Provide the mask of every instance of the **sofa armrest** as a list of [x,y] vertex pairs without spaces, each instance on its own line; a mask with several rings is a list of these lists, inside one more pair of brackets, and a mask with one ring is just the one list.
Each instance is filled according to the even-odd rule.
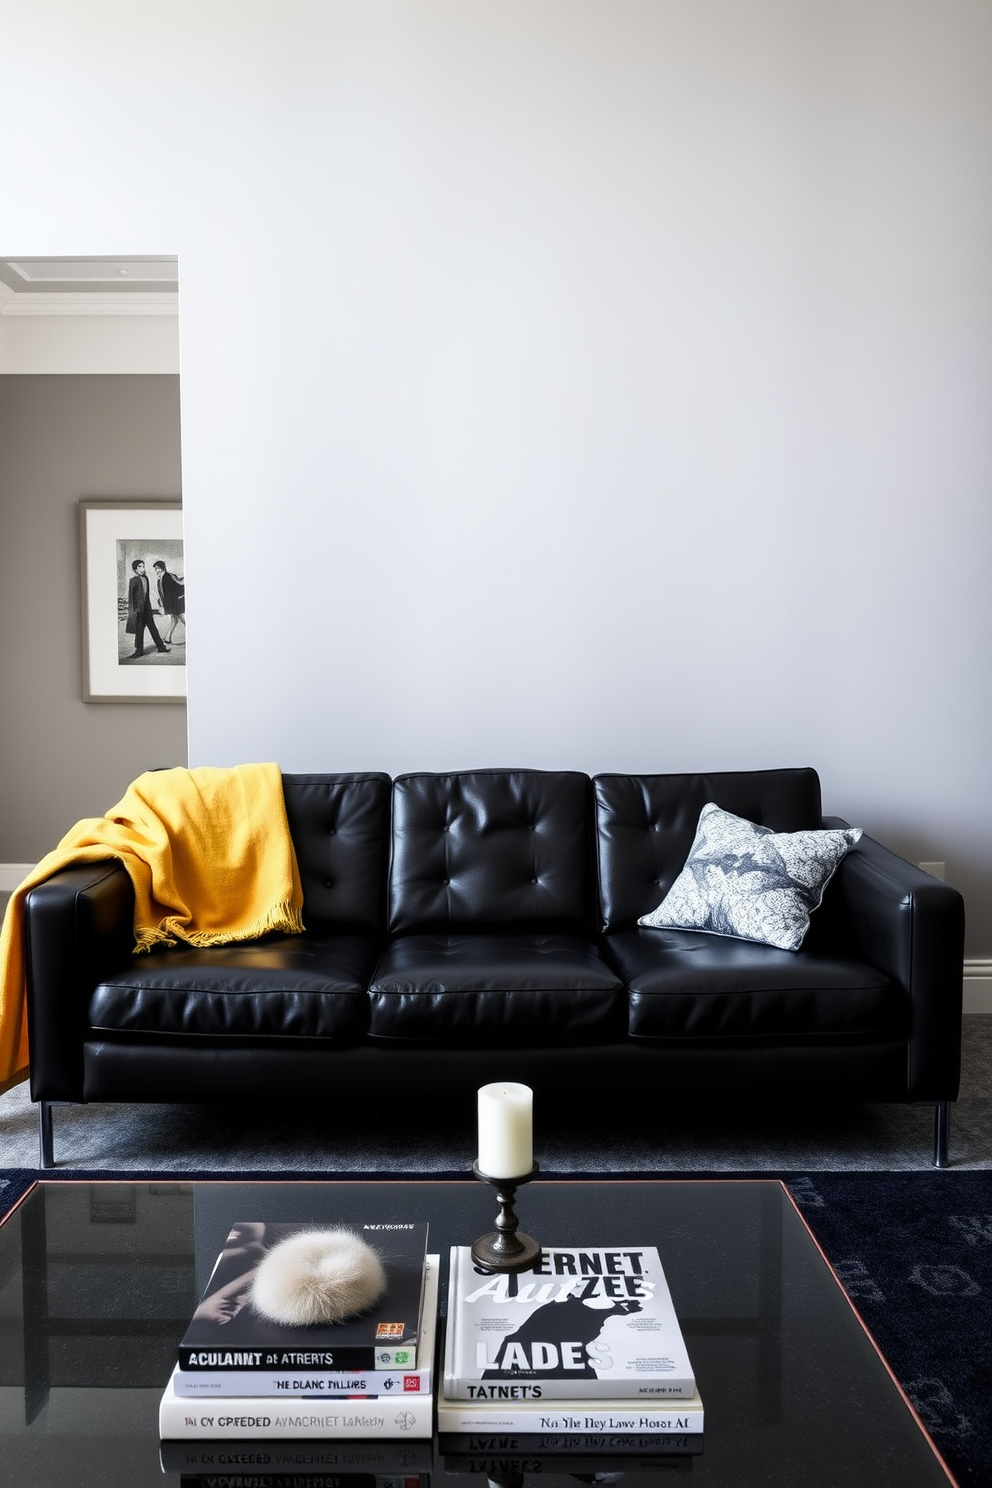
[[[964,940],[964,903],[960,894],[865,835],[843,861],[837,873],[837,891],[861,955],[905,989],[910,1000],[911,1016],[906,1091],[910,1100],[939,1101],[956,1099],[960,1078]],[[840,818],[824,818],[824,826],[833,827],[849,825]]]
[[102,977],[126,964],[133,950],[134,892],[127,872],[115,859],[65,868],[26,893],[24,904],[24,935],[32,1099],[80,1101],[83,1095],[83,1044],[88,1028],[88,1003],[93,990]]

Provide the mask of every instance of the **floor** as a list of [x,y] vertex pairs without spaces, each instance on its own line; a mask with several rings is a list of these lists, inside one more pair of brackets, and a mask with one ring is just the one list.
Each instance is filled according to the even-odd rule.
[[[472,1167],[475,1118],[470,1104],[455,1112],[445,1101],[431,1105],[413,1093],[370,1092],[365,1109],[342,1111],[330,1098],[326,1109],[298,1111],[258,1101],[241,1107],[108,1105],[55,1107],[55,1154],[57,1166],[105,1169],[435,1172]],[[931,1108],[881,1105],[790,1105],[736,1101],[717,1106],[659,1096],[634,1108],[606,1109],[591,1090],[566,1109],[535,1107],[535,1152],[545,1172],[762,1171],[889,1171],[927,1169],[931,1165],[933,1114]],[[951,1116],[950,1160],[956,1169],[992,1169],[992,1014],[964,1018],[962,1089]],[[0,1162],[5,1168],[38,1166],[37,1112],[24,1083],[0,1097]],[[0,911],[9,896],[0,891]]]
[[[256,1101],[239,1107],[108,1105],[55,1107],[55,1155],[57,1166],[113,1170],[223,1171],[432,1172],[469,1169],[474,1157],[475,1119],[470,1100],[454,1110],[443,1098],[431,1104],[413,1092],[370,1092],[363,1108],[342,1110],[330,1095],[325,1108],[300,1110]],[[568,1108],[535,1105],[535,1155],[545,1173],[589,1172],[868,1171],[928,1170],[932,1164],[932,1108],[868,1104],[843,1106],[667,1101],[662,1096],[610,1110],[590,1091],[580,1094]],[[950,1159],[957,1170],[992,1168],[992,1014],[965,1018],[962,1091],[951,1115]],[[37,1115],[24,1084],[0,1096],[0,1161],[4,1167],[37,1167]]]

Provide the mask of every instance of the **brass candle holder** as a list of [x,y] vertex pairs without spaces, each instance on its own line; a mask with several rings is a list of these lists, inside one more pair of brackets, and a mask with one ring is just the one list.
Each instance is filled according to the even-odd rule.
[[539,1171],[536,1161],[528,1173],[513,1178],[499,1178],[483,1173],[475,1161],[472,1172],[477,1179],[494,1187],[499,1207],[495,1230],[478,1237],[471,1247],[472,1258],[479,1265],[495,1272],[514,1272],[528,1269],[540,1261],[542,1253],[541,1244],[528,1235],[518,1232],[518,1220],[514,1207],[517,1187],[532,1180]]

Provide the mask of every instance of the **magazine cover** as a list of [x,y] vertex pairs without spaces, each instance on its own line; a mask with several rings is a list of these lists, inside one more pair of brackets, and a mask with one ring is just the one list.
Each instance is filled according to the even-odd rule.
[[468,1247],[452,1247],[443,1391],[449,1399],[484,1402],[571,1399],[602,1396],[689,1399],[695,1392],[695,1379],[656,1247],[546,1249],[538,1266],[521,1272],[495,1275],[474,1264]]
[[416,1348],[423,1293],[428,1225],[424,1222],[404,1224],[357,1224],[350,1227],[378,1251],[388,1278],[387,1291],[371,1311],[338,1324],[285,1325],[267,1319],[251,1305],[251,1284],[261,1259],[278,1242],[301,1231],[328,1228],[316,1223],[238,1222],[232,1229],[178,1350],[182,1370],[325,1370],[416,1369]]

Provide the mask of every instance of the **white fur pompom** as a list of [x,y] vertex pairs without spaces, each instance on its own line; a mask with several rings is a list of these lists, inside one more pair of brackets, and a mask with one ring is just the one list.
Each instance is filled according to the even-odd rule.
[[276,1244],[261,1260],[251,1290],[251,1304],[268,1319],[287,1325],[340,1322],[371,1307],[382,1296],[388,1281],[379,1255],[358,1235],[345,1229],[302,1231]]

